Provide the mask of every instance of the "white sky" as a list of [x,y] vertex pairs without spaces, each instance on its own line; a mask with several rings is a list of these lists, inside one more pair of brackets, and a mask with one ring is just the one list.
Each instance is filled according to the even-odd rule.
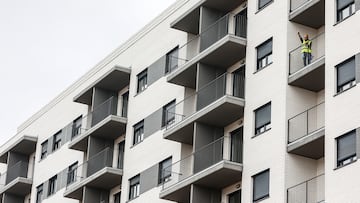
[[14,135],[18,126],[85,73],[112,51],[119,46],[174,2],[174,0],[60,0],[0,0],[0,138],[0,145]]

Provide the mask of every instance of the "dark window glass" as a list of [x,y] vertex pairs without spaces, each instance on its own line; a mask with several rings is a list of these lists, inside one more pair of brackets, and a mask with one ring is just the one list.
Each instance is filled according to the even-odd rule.
[[36,199],[36,203],[38,203],[42,202],[43,194],[43,184],[39,185],[37,188]]
[[134,126],[134,132],[133,145],[134,145],[140,142],[144,139],[144,121],[141,121],[135,125]]
[[70,166],[69,165],[68,172],[67,181],[67,185],[69,185],[74,182],[75,182],[77,177],[77,172],[78,164],[77,162],[75,163]]
[[237,190],[239,191],[236,191],[228,195],[228,203],[241,203],[241,190]]
[[159,168],[159,178],[158,183],[160,184],[165,182],[169,180],[171,176],[172,168],[171,170],[172,161],[172,157],[170,157],[165,160],[161,162],[160,161]]
[[122,97],[122,117],[126,117],[125,118],[127,117],[128,107],[129,92],[127,92],[123,94]]
[[266,170],[254,176],[253,177],[253,202],[258,201],[265,198],[269,196],[269,170]]
[[43,159],[47,156],[48,145],[48,141],[47,140],[45,141],[41,144],[41,154],[40,158]]
[[241,68],[240,68],[233,72],[233,96],[241,98],[244,98],[245,82],[245,67]]
[[178,67],[179,55],[178,57],[179,53],[179,48],[177,47],[175,48],[168,53],[167,52],[166,59],[166,64],[165,73],[167,73],[171,72],[177,68]]
[[356,131],[354,130],[350,132],[349,132],[344,135],[341,136],[336,139],[337,141],[337,166],[342,166],[352,162],[356,160]]
[[354,13],[355,13],[355,1],[353,0],[337,0],[337,21],[341,21],[350,16]]
[[243,145],[243,129],[241,126],[241,128],[234,130],[236,131],[231,132],[231,161],[239,163],[242,163]]
[[268,131],[271,127],[271,103],[269,103],[255,110],[255,133],[256,135],[266,131],[267,129]]
[[341,92],[348,89],[356,84],[355,77],[355,58],[353,57],[336,66],[337,72],[337,92]]
[[82,121],[82,116],[79,117],[73,121],[72,128],[72,138],[73,138],[80,134],[81,133]]
[[130,184],[129,196],[129,200],[131,200],[139,196],[140,194],[140,175],[138,175],[134,177],[129,180]]
[[272,38],[271,38],[257,47],[257,70],[259,70],[263,68],[272,63]]
[[163,127],[171,124],[175,122],[175,100],[172,101],[163,107],[162,120],[162,125]]
[[114,203],[120,203],[120,201],[121,193],[119,192],[120,193],[116,193],[114,196]]
[[55,193],[56,191],[57,175],[53,176],[53,177],[49,179],[48,192],[48,196],[49,196]]
[[245,9],[236,15],[235,16],[235,35],[241,37],[246,38],[247,34],[247,9]]
[[143,91],[147,88],[147,69],[146,69],[137,75],[138,81],[137,89],[137,93],[139,93]]
[[59,147],[60,149],[61,143],[61,139],[62,131],[60,131],[56,133],[53,137],[53,146],[52,150],[54,151],[58,149]]
[[124,155],[125,145],[125,141],[123,141],[119,143],[118,146],[119,151],[118,160],[118,167],[119,169],[123,169]]
[[268,5],[269,3],[273,1],[274,0],[259,0],[258,3],[258,9],[261,9]]

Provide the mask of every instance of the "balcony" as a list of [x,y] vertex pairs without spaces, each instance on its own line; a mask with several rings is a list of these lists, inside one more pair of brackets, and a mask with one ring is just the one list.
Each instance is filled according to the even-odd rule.
[[176,84],[188,87],[195,89],[196,85],[196,71],[197,63],[202,63],[210,66],[219,68],[224,70],[245,57],[246,47],[246,34],[247,22],[246,15],[239,15],[235,16],[232,14],[227,14],[211,25],[195,37],[179,48],[179,57],[172,60],[172,63],[177,63],[171,65],[172,69],[171,72],[167,78],[167,81]]
[[312,53],[313,57],[310,64],[304,66],[301,50],[302,46],[300,46],[293,50],[289,54],[289,71],[288,84],[294,86],[306,89],[312,91],[317,92],[324,89],[325,83],[325,34],[323,33],[312,39]]
[[129,85],[131,69],[122,67],[115,66],[115,67],[110,70],[106,73],[100,78],[91,84],[81,92],[72,99],[76,102],[85,104],[90,106],[92,104],[92,100],[94,88],[98,88],[113,92],[117,92]]
[[325,103],[321,103],[293,117],[288,120],[288,141],[287,152],[314,159],[318,159],[324,156],[324,146],[325,126],[324,128],[325,120],[325,114],[324,109]]
[[[0,193],[1,195],[5,193],[7,193],[19,196],[24,197],[29,194],[30,194],[33,181],[32,178],[33,173],[29,173],[28,167],[29,168],[30,167],[28,162],[27,162],[20,161],[15,164],[14,165],[9,167],[6,173],[1,174],[0,179]],[[31,167],[33,167],[32,164]]]
[[116,97],[112,97],[107,100],[98,106],[83,119],[87,124],[88,128],[82,128],[77,130],[81,131],[77,133],[76,136],[73,136],[68,148],[83,151],[87,151],[87,147],[88,141],[89,136],[100,137],[106,139],[115,139],[121,135],[126,131],[127,118],[122,117],[117,114],[117,104],[118,102]]
[[116,186],[121,184],[122,176],[123,172],[118,163],[116,166],[113,163],[113,155],[119,151],[108,148],[105,149],[92,157],[87,161],[80,165],[73,171],[68,172],[66,189],[64,193],[64,197],[82,200],[83,196],[83,188],[86,186],[100,189],[109,190]]
[[227,13],[231,11],[242,4],[245,0],[228,0],[224,1],[212,0],[200,0],[199,2],[189,9],[183,14],[181,16],[171,23],[171,27],[179,30],[194,34],[198,34],[199,33],[200,11],[200,7],[204,7]]
[[0,154],[0,163],[7,163],[8,156],[8,152],[13,152],[25,155],[31,155],[34,151],[35,153],[37,141],[37,137],[28,136],[24,135],[26,136],[23,136],[19,139],[4,150]]
[[287,190],[287,203],[325,203],[325,187],[324,189],[325,179],[324,174],[318,176],[299,184],[292,187]]
[[225,73],[201,88],[194,94],[186,98],[182,101],[176,104],[175,107],[167,112],[168,121],[164,134],[164,138],[188,144],[192,144],[193,131],[195,122],[200,122],[218,127],[224,127],[237,120],[243,117],[243,112],[245,103],[244,96],[244,91],[245,81],[244,72],[235,74],[233,73]]
[[290,0],[290,7],[289,20],[293,22],[297,23],[317,29],[325,25],[325,0]]
[[172,174],[163,184],[160,194],[160,198],[177,202],[190,202],[190,193],[191,185],[195,184],[209,188],[220,189],[240,181],[242,176],[242,156],[232,156],[231,150],[231,139],[228,137],[223,137],[209,144],[202,147],[198,150],[181,160],[172,164],[170,167],[164,169],[163,174]]

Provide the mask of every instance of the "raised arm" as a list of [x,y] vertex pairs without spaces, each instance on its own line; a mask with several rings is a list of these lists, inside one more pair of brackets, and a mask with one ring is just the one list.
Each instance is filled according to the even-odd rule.
[[299,40],[300,38],[301,43],[303,43],[303,38],[301,36],[300,32],[298,32]]

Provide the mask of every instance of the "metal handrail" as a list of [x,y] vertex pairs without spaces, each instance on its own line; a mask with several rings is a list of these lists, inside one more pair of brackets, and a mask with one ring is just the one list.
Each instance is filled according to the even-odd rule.
[[299,4],[297,7],[293,8],[292,9],[292,4],[294,0],[290,0],[290,12],[292,12],[298,9],[303,6],[308,2],[312,0],[303,0],[304,2]]
[[[309,198],[313,203],[315,199],[316,202],[323,202],[325,201],[324,190],[324,185],[320,186],[320,190],[313,191],[309,191],[309,184],[313,183],[311,182],[316,181],[314,182],[316,186],[320,183],[320,184],[324,184],[324,181],[321,180],[322,177],[323,179],[325,174],[321,174],[310,179],[302,182],[293,186],[288,188],[287,191],[287,202],[289,203],[302,202],[306,203],[309,202]],[[300,192],[296,190],[299,187],[303,186],[304,184],[305,189],[304,191],[300,190]],[[295,190],[293,193],[296,196],[290,195],[292,190]],[[305,196],[299,195],[299,194],[303,194]],[[302,191],[305,194],[301,193],[301,192]]]

